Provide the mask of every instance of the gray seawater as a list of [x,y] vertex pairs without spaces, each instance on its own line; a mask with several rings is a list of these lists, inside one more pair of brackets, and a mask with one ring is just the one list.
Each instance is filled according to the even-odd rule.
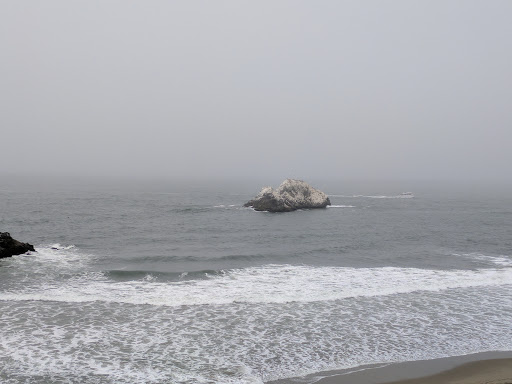
[[318,186],[330,195],[333,206],[324,210],[306,210],[283,214],[260,213],[241,206],[259,190],[216,183],[197,185],[165,185],[158,187],[78,187],[32,188],[13,185],[0,187],[0,229],[36,246],[37,253],[0,260],[0,383],[256,383],[369,364],[427,359],[488,351],[512,350],[512,199],[508,191],[415,187],[413,199],[400,196],[402,189],[379,185],[358,187],[326,182]]

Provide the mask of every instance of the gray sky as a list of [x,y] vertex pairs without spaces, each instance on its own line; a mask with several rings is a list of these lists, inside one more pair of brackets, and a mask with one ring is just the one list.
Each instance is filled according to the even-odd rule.
[[68,1],[17,1],[0,0],[0,160],[4,172],[41,174],[58,173],[164,177],[266,177],[395,179],[512,179],[512,1],[199,1]]

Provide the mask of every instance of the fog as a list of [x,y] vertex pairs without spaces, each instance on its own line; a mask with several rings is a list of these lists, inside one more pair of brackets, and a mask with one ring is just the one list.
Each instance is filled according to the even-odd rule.
[[57,175],[138,178],[240,178],[363,179],[512,181],[512,70],[512,2],[506,1],[157,1],[1,1],[0,6],[0,159],[3,173],[40,176]]

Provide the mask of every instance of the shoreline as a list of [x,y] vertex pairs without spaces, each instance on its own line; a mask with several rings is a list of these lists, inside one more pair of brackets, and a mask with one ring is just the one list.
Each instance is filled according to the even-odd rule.
[[320,372],[301,377],[269,381],[265,384],[297,384],[301,383],[314,384],[441,384],[446,383],[469,384],[512,384],[512,351],[493,351],[464,355],[426,360],[366,365],[348,369],[327,371]]

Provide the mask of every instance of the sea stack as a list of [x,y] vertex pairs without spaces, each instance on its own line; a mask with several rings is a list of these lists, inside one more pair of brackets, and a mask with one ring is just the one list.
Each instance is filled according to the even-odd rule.
[[12,238],[8,232],[0,232],[0,258],[4,258],[25,253],[29,251],[35,251],[33,245],[27,243],[23,243],[16,240]]
[[298,209],[324,208],[331,204],[328,196],[323,192],[312,187],[307,183],[301,180],[287,179],[275,190],[271,187],[264,187],[255,198],[243,205],[246,207],[251,207],[257,211],[280,212],[287,212],[294,211]]

